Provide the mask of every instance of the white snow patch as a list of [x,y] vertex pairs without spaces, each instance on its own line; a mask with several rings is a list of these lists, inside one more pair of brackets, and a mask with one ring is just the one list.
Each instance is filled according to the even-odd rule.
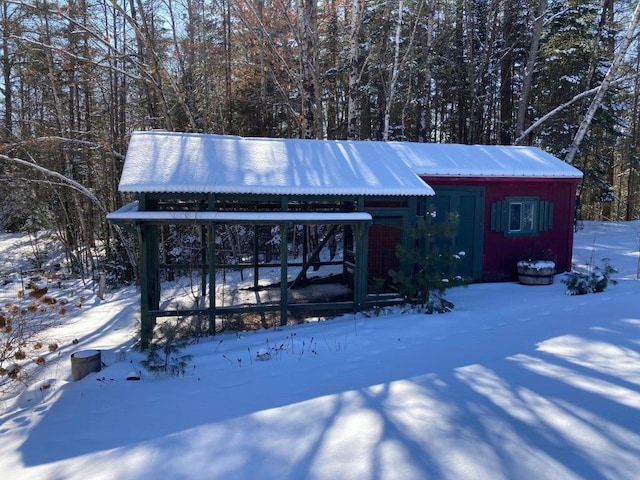
[[[640,470],[640,322],[637,273],[640,221],[624,223],[588,223],[575,235],[574,262],[583,265],[606,256],[617,269],[618,284],[597,295],[567,296],[562,281],[548,286],[528,287],[513,283],[476,284],[450,290],[446,297],[456,305],[454,312],[440,315],[404,314],[401,307],[310,324],[252,332],[229,332],[191,345],[184,351],[194,357],[184,377],[154,377],[139,367],[142,355],[130,347],[137,331],[139,294],[134,287],[112,292],[101,302],[88,292],[84,306],[51,332],[61,346],[22,395],[4,399],[0,406],[0,472],[13,480],[156,478],[225,479],[364,479],[479,479],[543,478],[548,479],[611,478],[633,480]],[[106,368],[77,382],[70,382],[69,353],[79,349],[101,351]],[[0,288],[2,301],[12,297],[19,285],[10,282]],[[1,258],[11,254],[8,238],[0,234]],[[257,361],[256,353],[275,351],[268,362]],[[126,381],[129,374],[140,372],[141,381]]]

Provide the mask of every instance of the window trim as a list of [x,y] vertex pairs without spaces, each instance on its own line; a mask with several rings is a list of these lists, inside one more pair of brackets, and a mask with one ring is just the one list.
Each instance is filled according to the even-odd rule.
[[[507,221],[505,234],[509,236],[530,236],[538,234],[538,223],[536,220],[539,214],[539,198],[535,197],[514,197],[506,199],[507,203]],[[512,229],[513,217],[512,218],[513,208],[516,205],[520,205],[519,224],[520,228],[516,229]],[[526,220],[524,210],[527,208],[524,206],[530,206],[532,210],[529,221],[531,226],[527,228],[523,228],[523,224]]]
[[[550,201],[542,200],[538,197],[522,197],[507,197],[503,200],[495,202],[491,204],[491,222],[490,227],[492,231],[502,233],[506,237],[519,237],[536,236],[541,233],[552,229],[553,225],[553,203]],[[524,230],[511,230],[511,212],[512,206],[519,203],[522,204],[532,204],[533,208],[532,221],[532,228]]]

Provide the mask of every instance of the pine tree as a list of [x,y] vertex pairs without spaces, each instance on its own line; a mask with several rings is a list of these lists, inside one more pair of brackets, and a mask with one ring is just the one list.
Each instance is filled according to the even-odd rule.
[[455,273],[455,267],[459,262],[464,253],[451,252],[452,240],[455,236],[458,221],[455,215],[450,215],[445,221],[437,222],[434,210],[418,220],[414,226],[404,227],[412,240],[411,245],[399,244],[396,249],[396,255],[400,261],[401,266],[398,271],[391,269],[389,273],[399,292],[408,303],[418,307],[427,313],[443,313],[451,310],[455,305],[444,298],[446,289],[464,283],[464,279]]
[[167,322],[159,326],[154,335],[154,340],[149,346],[147,357],[142,363],[146,369],[155,374],[162,373],[167,373],[173,376],[180,376],[184,375],[186,369],[192,359],[192,355],[183,354],[182,350],[187,344],[187,338],[181,335],[180,329],[178,325]]

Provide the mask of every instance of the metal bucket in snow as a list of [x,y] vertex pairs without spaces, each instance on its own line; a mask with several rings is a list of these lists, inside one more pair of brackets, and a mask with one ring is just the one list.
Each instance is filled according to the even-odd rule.
[[71,364],[72,380],[75,381],[82,379],[90,373],[101,371],[101,352],[98,350],[85,350],[83,351],[76,352],[71,355]]

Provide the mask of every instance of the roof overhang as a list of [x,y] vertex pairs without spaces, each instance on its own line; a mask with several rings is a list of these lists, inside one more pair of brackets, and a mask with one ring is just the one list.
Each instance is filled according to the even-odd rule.
[[582,180],[581,176],[570,177],[566,176],[499,176],[447,175],[436,175],[426,174],[420,176],[424,181],[434,185],[445,183],[458,184],[462,184],[466,182],[477,182],[481,181],[484,184],[492,183],[511,182],[517,181],[519,183],[555,183],[560,182],[578,183]]
[[137,202],[133,202],[107,215],[107,219],[115,223],[124,222],[175,223],[199,223],[214,222],[238,224],[277,224],[281,223],[316,224],[330,224],[334,223],[343,224],[371,222],[373,217],[368,213],[360,212],[285,212],[281,211],[273,212],[254,212],[208,211],[139,211]]

